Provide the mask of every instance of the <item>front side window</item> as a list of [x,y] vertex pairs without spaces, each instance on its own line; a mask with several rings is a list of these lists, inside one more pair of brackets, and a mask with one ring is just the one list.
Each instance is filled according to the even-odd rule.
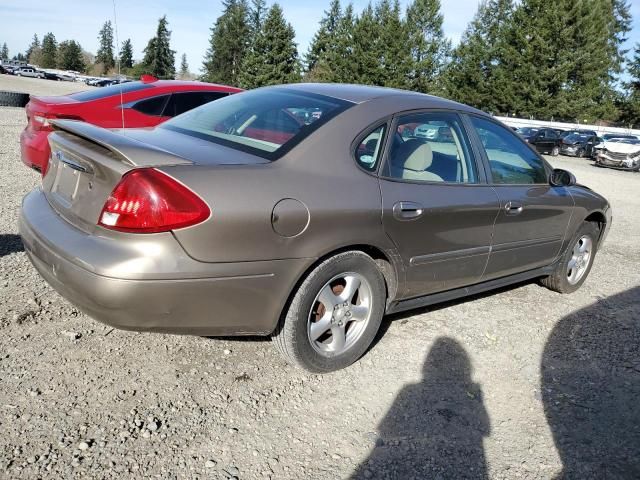
[[237,149],[251,152],[269,159],[273,159],[306,137],[323,123],[349,107],[352,103],[320,95],[271,88],[250,91],[232,95],[191,110],[162,124],[160,128],[165,128]]
[[389,153],[386,173],[389,177],[406,180],[432,182],[473,183],[477,182],[477,175],[469,144],[457,115],[443,112],[408,114],[399,118]]
[[366,135],[359,141],[355,151],[355,156],[357,161],[360,166],[369,171],[373,171],[377,168],[378,161],[382,153],[382,147],[386,126],[385,124],[376,128]]
[[471,120],[481,141],[488,158],[494,183],[501,184],[541,184],[548,183],[547,173],[543,162],[520,138],[507,129],[491,121],[477,117],[471,116]]

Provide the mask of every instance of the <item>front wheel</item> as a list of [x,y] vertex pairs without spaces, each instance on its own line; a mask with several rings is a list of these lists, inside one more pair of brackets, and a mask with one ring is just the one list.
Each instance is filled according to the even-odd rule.
[[283,315],[272,337],[275,346],[288,362],[311,372],[324,373],[341,369],[350,365],[363,355],[372,342],[379,328],[385,310],[386,298],[386,289],[383,275],[373,259],[362,252],[350,251],[329,258],[316,267],[304,280],[295,293],[287,310]]
[[583,284],[591,270],[597,249],[597,244],[600,232],[598,226],[592,222],[584,222],[575,235],[572,243],[558,263],[553,273],[547,277],[542,279],[541,283],[548,288],[560,293],[571,293],[577,290]]
[[585,151],[583,149],[579,149],[576,154],[577,157],[579,158],[583,158],[585,155]]
[[555,146],[552,148],[551,155],[555,157],[559,155],[559,152],[560,150],[558,146]]

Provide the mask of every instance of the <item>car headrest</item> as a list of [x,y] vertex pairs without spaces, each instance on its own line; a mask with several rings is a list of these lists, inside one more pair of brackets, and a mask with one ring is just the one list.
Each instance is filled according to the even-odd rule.
[[428,144],[416,139],[410,139],[401,146],[398,152],[398,157],[404,161],[401,164],[402,168],[417,171],[423,171],[432,165],[433,157],[432,149]]

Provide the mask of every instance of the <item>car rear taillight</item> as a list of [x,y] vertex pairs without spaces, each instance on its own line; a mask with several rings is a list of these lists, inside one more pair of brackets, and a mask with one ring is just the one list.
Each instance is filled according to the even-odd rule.
[[51,131],[52,127],[49,120],[54,119],[60,119],[77,120],[81,121],[84,119],[82,117],[75,115],[66,114],[46,113],[35,112],[31,115],[30,119],[34,130],[47,131]]
[[209,218],[211,211],[205,202],[192,191],[168,175],[158,170],[151,168],[142,168],[133,170],[124,175],[107,200],[99,217],[99,225],[114,230],[137,233],[152,233],[163,232],[195,225]]

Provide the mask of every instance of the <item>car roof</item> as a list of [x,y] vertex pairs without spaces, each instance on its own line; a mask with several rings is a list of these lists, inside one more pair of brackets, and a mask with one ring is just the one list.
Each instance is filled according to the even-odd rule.
[[461,110],[477,113],[486,114],[472,107],[436,96],[415,92],[399,89],[367,85],[327,83],[298,83],[263,88],[275,88],[284,89],[322,95],[355,103],[362,103],[384,97],[395,96],[407,98],[416,101],[416,108],[441,108]]
[[[242,89],[236,87],[218,84],[197,81],[175,80],[157,80],[152,82],[146,82],[146,84],[155,87],[169,90],[172,88],[182,89],[186,88],[209,89],[213,90],[236,91],[242,91]],[[134,81],[138,83],[145,83],[138,81]]]

